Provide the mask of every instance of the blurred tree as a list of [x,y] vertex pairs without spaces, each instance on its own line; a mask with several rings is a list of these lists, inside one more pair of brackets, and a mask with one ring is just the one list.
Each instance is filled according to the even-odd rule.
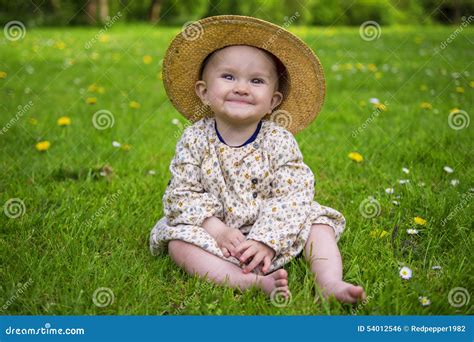
[[162,4],[160,0],[151,0],[151,1],[148,13],[148,20],[153,23],[157,23],[159,21]]

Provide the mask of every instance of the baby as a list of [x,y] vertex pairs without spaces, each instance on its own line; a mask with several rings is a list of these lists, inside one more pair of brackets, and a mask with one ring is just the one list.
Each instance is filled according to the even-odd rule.
[[[170,166],[172,177],[163,198],[165,215],[152,230],[150,240],[152,253],[157,254],[167,247],[172,260],[190,274],[197,274],[214,282],[242,289],[257,286],[270,296],[277,294],[289,296],[288,274],[282,267],[304,250],[304,255],[324,296],[333,296],[341,302],[354,303],[365,298],[364,288],[343,281],[341,257],[336,243],[345,226],[344,217],[337,211],[314,202],[314,177],[309,167],[305,164],[297,143],[290,131],[272,121],[272,114],[286,99],[284,94],[294,80],[290,62],[283,61],[253,41],[252,35],[258,35],[249,24],[241,27],[239,32],[249,30],[248,38],[225,42],[225,28],[231,26],[233,33],[237,29],[233,24],[245,21],[274,26],[258,19],[235,16],[222,16],[203,19],[204,39],[219,41],[222,46],[212,47],[200,64],[189,67],[196,69],[194,86],[195,94],[210,113],[185,130],[176,148],[176,154]],[[176,78],[170,65],[170,71],[164,70],[167,91],[177,109],[188,114],[179,103],[180,95],[172,89]],[[188,41],[171,44],[168,56],[179,45],[181,55]],[[217,23],[224,29],[213,32],[210,22]],[[284,112],[291,120],[302,122],[290,112]],[[191,75],[188,70],[179,71]]]

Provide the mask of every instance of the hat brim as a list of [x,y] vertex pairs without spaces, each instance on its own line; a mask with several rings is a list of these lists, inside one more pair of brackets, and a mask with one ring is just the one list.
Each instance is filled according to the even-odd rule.
[[286,69],[288,79],[283,94],[283,101],[267,118],[276,122],[295,134],[309,125],[319,113],[324,102],[325,90],[325,80],[322,67],[316,55],[302,40],[283,28],[268,22],[253,17],[230,15],[225,15],[205,18],[188,25],[174,38],[167,51],[163,63],[163,80],[164,86],[170,100],[177,110],[188,119],[193,122],[213,115],[208,106],[204,106],[195,92],[195,83],[199,80],[200,67],[207,56],[214,51],[230,45],[248,45],[263,49],[271,53],[281,61]]

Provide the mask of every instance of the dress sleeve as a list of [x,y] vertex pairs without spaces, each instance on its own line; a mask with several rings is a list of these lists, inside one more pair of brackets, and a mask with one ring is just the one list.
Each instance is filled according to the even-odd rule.
[[283,134],[284,140],[273,145],[275,160],[274,177],[272,183],[271,195],[263,201],[258,217],[251,229],[247,238],[262,242],[276,251],[275,256],[283,253],[295,243],[300,232],[306,224],[314,195],[314,176],[310,168],[305,164],[297,143],[292,134],[286,131]]
[[171,179],[163,197],[163,205],[164,211],[168,224],[172,226],[183,224],[201,226],[204,220],[209,217],[214,216],[222,218],[223,210],[223,206],[216,196],[205,191],[201,182],[201,172],[202,152],[205,148],[205,138],[192,126],[186,129],[177,145],[175,155],[170,165]]
[[334,229],[336,240],[337,242],[345,228],[346,222],[345,218],[341,213],[336,210],[329,207],[323,206],[316,202],[314,202],[313,205],[312,214],[314,218],[312,221],[312,224],[323,224],[328,225]]

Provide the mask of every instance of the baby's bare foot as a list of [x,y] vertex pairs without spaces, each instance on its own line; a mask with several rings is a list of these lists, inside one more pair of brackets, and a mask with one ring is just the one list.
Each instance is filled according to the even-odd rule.
[[324,297],[328,297],[333,296],[339,301],[345,303],[355,303],[366,299],[366,295],[364,289],[360,286],[356,286],[346,282],[342,281],[336,281],[334,282],[329,282],[324,285],[322,290]]
[[288,284],[288,276],[287,271],[283,269],[280,269],[272,273],[262,277],[262,280],[260,284],[260,288],[269,296],[282,295],[287,299],[290,294]]

